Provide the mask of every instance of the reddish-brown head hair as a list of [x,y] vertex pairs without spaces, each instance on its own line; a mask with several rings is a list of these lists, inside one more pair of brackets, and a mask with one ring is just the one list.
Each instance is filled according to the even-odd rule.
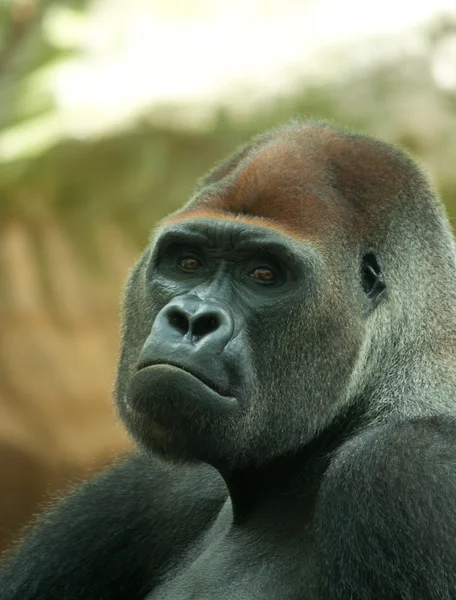
[[210,217],[239,220],[273,227],[296,237],[323,239],[328,233],[340,228],[359,243],[370,243],[380,226],[386,226],[385,213],[390,215],[409,193],[411,185],[426,187],[426,183],[414,163],[406,154],[390,145],[368,137],[356,135],[323,123],[293,123],[258,137],[212,171],[201,183],[193,199],[180,211],[172,217],[173,221],[197,217]]

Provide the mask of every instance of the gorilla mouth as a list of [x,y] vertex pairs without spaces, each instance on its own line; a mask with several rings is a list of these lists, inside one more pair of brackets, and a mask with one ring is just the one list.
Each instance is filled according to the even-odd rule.
[[215,382],[199,374],[180,363],[168,360],[147,360],[139,363],[137,367],[137,372],[150,367],[159,366],[167,366],[175,368],[186,373],[199,381],[213,392],[227,400],[234,400],[234,398],[225,390]]

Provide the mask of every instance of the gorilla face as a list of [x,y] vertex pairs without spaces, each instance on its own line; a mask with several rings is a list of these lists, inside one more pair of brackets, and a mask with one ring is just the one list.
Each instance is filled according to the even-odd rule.
[[[223,217],[196,219],[189,215],[169,223],[160,230],[151,251],[146,253],[133,273],[127,292],[124,344],[118,381],[118,402],[121,415],[131,433],[146,448],[173,459],[205,461],[224,471],[243,465],[259,463],[302,446],[330,421],[343,404],[348,383],[362,342],[365,323],[366,281],[361,281],[359,261],[353,261],[352,269],[342,273],[336,264],[328,264],[313,243],[300,241],[274,228]],[[339,294],[345,295],[344,303],[338,302]]]
[[[379,365],[390,362],[389,373],[394,372],[395,358],[390,356],[391,339],[399,329],[390,325],[409,307],[400,304],[392,282],[409,280],[409,272],[400,259],[398,247],[407,240],[400,227],[408,226],[416,211],[406,212],[410,179],[420,177],[414,165],[401,153],[384,144],[325,126],[302,125],[283,128],[259,137],[216,168],[203,180],[189,204],[163,222],[150,249],[143,255],[132,274],[127,289],[122,350],[117,381],[117,398],[121,416],[134,437],[146,448],[175,459],[205,461],[226,472],[237,467],[252,466],[301,448],[382,384]],[[389,293],[384,295],[385,285],[381,265],[385,266]],[[378,312],[380,298],[388,300]]]

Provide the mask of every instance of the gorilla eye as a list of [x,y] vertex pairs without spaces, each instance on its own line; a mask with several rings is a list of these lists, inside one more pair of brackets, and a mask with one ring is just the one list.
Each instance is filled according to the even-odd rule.
[[197,258],[193,257],[186,257],[184,258],[179,260],[179,266],[183,269],[189,271],[194,271],[198,269],[203,265],[201,263]]
[[376,256],[371,252],[369,252],[363,257],[362,268],[362,284],[364,291],[371,300],[376,301],[379,299],[386,287],[384,277],[377,260]]
[[270,268],[264,267],[259,267],[250,272],[249,276],[262,282],[270,283],[276,280],[278,276],[276,272]]

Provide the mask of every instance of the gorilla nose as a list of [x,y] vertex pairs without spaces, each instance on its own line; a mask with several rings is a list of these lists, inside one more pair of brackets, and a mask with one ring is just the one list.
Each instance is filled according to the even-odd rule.
[[228,309],[214,301],[203,301],[193,296],[187,296],[183,298],[176,299],[166,306],[157,318],[168,331],[168,335],[180,337],[194,344],[205,342],[223,349],[232,337],[234,328],[232,317]]
[[165,314],[170,326],[179,332],[184,336],[188,334],[193,338],[199,338],[212,333],[219,329],[221,322],[220,315],[216,312],[211,310],[207,311],[203,311],[196,314],[192,314],[185,311],[180,308],[173,307]]

